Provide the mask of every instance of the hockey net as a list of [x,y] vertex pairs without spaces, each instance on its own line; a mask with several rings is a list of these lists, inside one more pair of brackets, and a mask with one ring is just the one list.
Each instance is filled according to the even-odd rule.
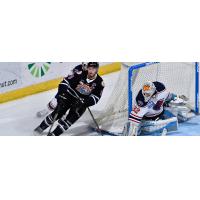
[[[132,108],[132,105],[138,92],[146,81],[159,81],[164,83],[168,91],[178,95],[184,95],[189,98],[189,104],[195,111],[196,102],[197,98],[196,94],[197,90],[196,89],[197,85],[196,78],[196,68],[195,63],[167,62],[163,63],[140,64],[136,63],[123,63],[121,69],[117,83],[114,88],[112,92],[105,108],[103,112],[96,114],[96,118],[99,125],[101,129],[113,132],[121,133],[123,129],[124,125],[128,119],[128,114]],[[130,68],[132,68],[130,75]],[[138,68],[137,66],[143,66]]]

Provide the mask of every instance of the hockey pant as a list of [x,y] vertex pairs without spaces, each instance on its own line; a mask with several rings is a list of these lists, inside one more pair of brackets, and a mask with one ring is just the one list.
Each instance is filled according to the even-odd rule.
[[[75,104],[71,106],[67,106],[63,108],[58,111],[57,108],[49,115],[46,118],[41,124],[40,127],[44,130],[50,126],[56,121],[58,120],[58,124],[54,131],[53,132],[54,135],[59,136],[67,130],[68,130],[70,126],[74,124],[84,113],[86,111],[86,107],[85,106],[77,107],[77,104]],[[66,113],[69,109],[69,113],[64,117],[63,117]]]

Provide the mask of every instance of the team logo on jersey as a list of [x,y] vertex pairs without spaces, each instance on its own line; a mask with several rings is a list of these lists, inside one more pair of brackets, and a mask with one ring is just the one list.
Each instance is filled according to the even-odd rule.
[[80,93],[84,95],[88,95],[91,94],[92,90],[92,88],[88,85],[83,82],[80,81],[76,88],[76,90]]
[[149,101],[147,105],[149,109],[153,108],[155,105],[156,104],[152,101]]
[[42,77],[49,71],[51,62],[48,62],[44,63],[32,63],[28,64],[28,68],[30,72],[34,77],[38,78]]

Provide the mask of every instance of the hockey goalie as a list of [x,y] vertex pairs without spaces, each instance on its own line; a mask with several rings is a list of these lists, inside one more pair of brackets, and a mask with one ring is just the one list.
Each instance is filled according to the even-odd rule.
[[65,78],[63,80],[59,85],[58,92],[53,100],[49,104],[52,111],[42,122],[34,131],[34,135],[42,135],[45,130],[50,127],[53,127],[54,122],[57,122],[57,125],[53,131],[49,130],[48,136],[59,136],[69,129],[71,125],[73,125],[85,112],[87,108],[93,106],[98,103],[102,95],[104,88],[104,83],[102,78],[98,75],[99,63],[95,62],[90,62],[86,65],[80,65],[74,68],[71,73]]
[[132,136],[136,136],[142,134],[146,134],[161,133],[161,135],[166,135],[167,132],[176,131],[178,128],[178,122],[182,122],[186,121],[195,115],[192,111],[190,107],[187,102],[188,98],[183,95],[179,96],[168,91],[164,84],[160,82],[156,81],[155,82],[147,81],[143,86],[136,97],[135,100],[132,111],[129,116],[129,121],[124,125],[123,135]]

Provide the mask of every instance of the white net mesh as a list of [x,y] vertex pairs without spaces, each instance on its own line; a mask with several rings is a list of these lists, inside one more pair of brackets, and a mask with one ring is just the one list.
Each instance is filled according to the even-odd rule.
[[145,67],[141,68],[137,70],[134,70],[133,75],[132,83],[133,99],[135,98],[138,92],[141,88],[145,81],[159,81],[165,84],[167,90],[175,94],[188,96],[190,105],[194,108],[195,106],[195,63],[191,63],[169,62],[164,62],[162,63],[155,64]]
[[120,73],[118,79],[110,97],[110,98],[103,112],[98,114],[97,121],[101,128],[101,129],[110,131],[111,132],[122,132],[124,125],[128,118],[128,70],[130,65],[133,64],[137,64],[135,63],[130,63],[127,66],[124,62],[124,64],[122,64]]
[[[159,81],[164,83],[166,87],[169,91],[179,95],[184,95],[188,97],[190,105],[193,107],[195,106],[195,63],[190,63],[167,62],[163,63],[155,64],[149,66],[138,69],[133,71],[132,82],[133,102],[138,92],[146,81]],[[98,123],[102,129],[107,130],[113,132],[122,132],[124,125],[127,121],[128,117],[128,70],[130,66],[138,64],[139,63],[123,63],[122,66],[118,81],[113,91],[106,107],[104,111],[98,114],[96,114]]]

